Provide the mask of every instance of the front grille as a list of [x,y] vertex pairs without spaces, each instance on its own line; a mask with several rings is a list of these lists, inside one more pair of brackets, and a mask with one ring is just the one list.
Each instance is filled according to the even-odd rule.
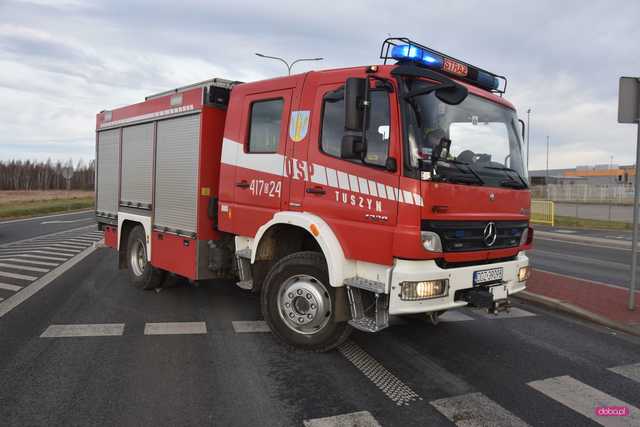
[[[444,252],[462,252],[509,248],[518,246],[522,235],[528,226],[528,222],[520,221],[443,221],[422,220],[421,231],[431,231],[437,233],[441,240]],[[489,245],[483,236],[485,228],[491,222],[495,224],[496,237],[494,243]]]
[[435,262],[441,269],[459,268],[471,266],[478,266],[487,265],[515,260],[518,256],[512,256],[510,257],[498,258],[494,259],[457,262],[446,261],[444,258],[435,259]]

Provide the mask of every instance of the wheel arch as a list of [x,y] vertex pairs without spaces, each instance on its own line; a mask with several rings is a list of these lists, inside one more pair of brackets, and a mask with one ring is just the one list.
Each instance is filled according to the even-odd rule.
[[302,212],[279,212],[268,222],[261,226],[253,239],[251,251],[251,263],[254,264],[262,258],[268,258],[274,247],[275,238],[283,229],[291,232],[293,238],[302,236],[317,245],[318,252],[322,253],[326,261],[329,274],[329,279],[331,287],[342,287],[345,278],[355,275],[355,262],[346,259],[338,238],[328,224],[318,216]]

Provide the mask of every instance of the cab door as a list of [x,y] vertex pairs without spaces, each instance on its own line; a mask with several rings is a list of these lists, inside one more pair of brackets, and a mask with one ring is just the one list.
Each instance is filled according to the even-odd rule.
[[234,200],[233,221],[235,233],[253,237],[259,227],[271,219],[276,212],[280,210],[285,182],[284,166],[285,148],[292,93],[291,89],[248,95],[244,99],[242,108],[243,112],[243,121],[246,125],[242,141],[242,147],[238,148],[234,184]]
[[393,100],[394,94],[385,89],[370,88],[371,105],[367,135],[367,155],[361,160],[349,160],[339,157],[342,138],[345,133],[344,80],[321,82],[316,85],[308,149],[308,160],[309,178],[305,183],[304,210],[320,216],[329,224],[340,240],[347,258],[389,265],[392,261],[393,237],[397,222],[398,201],[403,199],[399,187],[399,171],[388,170],[386,166],[389,157],[400,160],[399,137],[393,129],[392,123],[397,122],[398,113]]

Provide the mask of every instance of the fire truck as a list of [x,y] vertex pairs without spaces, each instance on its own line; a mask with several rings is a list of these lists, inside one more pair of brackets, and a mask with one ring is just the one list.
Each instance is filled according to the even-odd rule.
[[525,289],[530,272],[526,251],[532,247],[533,231],[529,225],[530,199],[522,149],[524,123],[518,119],[514,106],[503,97],[507,79],[405,38],[393,37],[382,42],[379,65],[324,70],[247,83],[218,78],[152,95],[139,103],[96,114],[96,217],[107,246],[118,251],[119,268],[127,269],[131,284],[143,289],[158,288],[168,273],[191,280],[230,279],[247,292],[259,293],[263,317],[277,339],[289,347],[325,352],[343,342],[354,328],[374,333],[388,327],[390,315],[425,314],[434,324],[445,311],[471,305],[497,313],[510,308],[510,296]]

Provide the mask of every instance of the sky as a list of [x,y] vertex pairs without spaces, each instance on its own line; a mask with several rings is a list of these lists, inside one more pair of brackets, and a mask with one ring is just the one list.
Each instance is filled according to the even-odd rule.
[[633,164],[635,159],[636,125],[617,124],[618,84],[619,76],[640,76],[640,1],[546,1],[524,2],[502,1],[309,1],[168,1],[0,0],[0,160],[19,159],[89,160],[94,158],[95,114],[99,111],[142,101],[146,95],[214,77],[250,81],[286,74],[283,64],[254,56],[255,52],[292,59],[304,57],[324,57],[323,61],[297,64],[294,71],[374,64],[379,63],[380,44],[388,35],[404,36],[508,78],[507,98],[517,107],[520,118],[527,120],[526,110],[531,108],[530,170],[546,168],[546,135],[550,137],[549,169],[591,164]]

